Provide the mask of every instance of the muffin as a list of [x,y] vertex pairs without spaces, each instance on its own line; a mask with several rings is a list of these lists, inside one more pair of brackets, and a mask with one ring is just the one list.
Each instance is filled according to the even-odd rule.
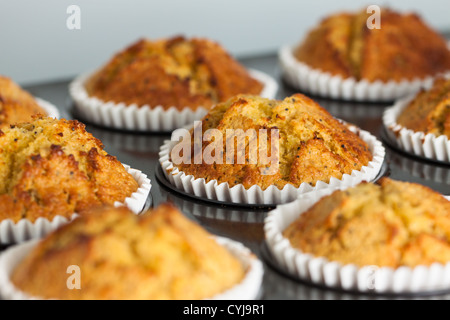
[[0,208],[1,206],[0,220],[11,219],[14,223],[22,219],[27,219],[32,222],[41,217],[51,220],[56,216],[71,217],[75,212],[80,213],[92,207],[123,201],[139,188],[138,184],[133,177],[115,157],[106,153],[101,142],[85,130],[85,125],[75,120],[71,120],[37,117],[31,121],[15,125],[0,132]]
[[[204,117],[201,123],[203,136],[210,129],[216,129],[223,135],[222,156],[221,162],[208,163],[205,156],[202,163],[196,163],[194,133],[192,128],[191,157],[194,161],[181,162],[175,166],[181,171],[196,178],[203,178],[208,182],[215,179],[219,183],[227,182],[230,187],[241,184],[247,189],[255,185],[264,190],[273,185],[280,189],[290,184],[298,188],[303,182],[313,186],[319,181],[328,182],[331,177],[339,179],[345,174],[351,174],[353,170],[359,170],[373,159],[367,143],[345,125],[336,119],[314,101],[301,94],[296,94],[281,101],[246,95],[239,95],[219,104]],[[239,131],[254,130],[257,134],[254,138],[257,143],[246,138],[243,145],[233,145],[234,152],[227,146],[233,137],[229,134],[230,130]],[[272,171],[259,154],[256,162],[251,156],[255,147],[260,151],[267,151],[273,158]],[[202,140],[202,154],[207,155],[208,151],[217,141]],[[271,141],[273,129],[279,136],[278,146]],[[245,150],[245,160],[239,161],[239,149]],[[267,138],[267,150],[263,150],[261,140]],[[267,129],[266,137],[261,135],[259,129]],[[230,152],[235,157],[229,160]]]
[[424,85],[419,91],[400,99],[397,99],[394,104],[384,110],[383,115],[384,137],[387,143],[398,149],[418,158],[444,164],[450,163],[450,81],[448,76],[443,77],[438,77],[428,85]]
[[375,183],[364,182],[349,188],[323,189],[316,193],[305,194],[289,204],[281,205],[268,213],[264,223],[265,237],[268,248],[276,266],[294,278],[321,286],[353,292],[367,292],[379,294],[404,295],[428,294],[450,289],[450,203],[448,198],[429,188],[417,183],[398,181],[384,176]]
[[41,115],[46,116],[47,114],[46,110],[41,107],[38,102],[30,93],[23,89],[11,79],[4,76],[0,76],[0,131],[8,127],[13,124],[32,120],[32,116],[40,114]]
[[168,132],[202,118],[212,106],[237,94],[252,94],[270,97],[274,96],[278,86],[273,78],[259,71],[247,69],[236,60],[218,43],[206,38],[187,38],[178,36],[155,40],[141,39],[115,55],[103,66],[95,71],[81,75],[70,84],[69,91],[75,104],[77,114],[85,120],[102,126],[133,131]]
[[[99,300],[135,300],[146,299],[150,300],[207,299],[230,289],[244,279],[246,270],[240,260],[227,249],[221,245],[203,228],[187,218],[172,205],[165,203],[139,216],[133,214],[125,208],[115,208],[107,207],[95,210],[76,219],[47,236],[15,267],[10,278],[16,288],[30,296],[48,299]],[[68,276],[66,270],[71,264],[79,267],[81,277],[80,282],[81,288],[69,290],[67,286]]]
[[365,10],[354,12],[340,12],[329,15],[307,33],[302,40],[292,45],[283,46],[279,51],[279,59],[283,78],[290,86],[313,95],[340,100],[372,102],[390,102],[416,92],[423,86],[439,75],[450,73],[450,50],[444,37],[430,27],[416,13],[402,13],[386,8],[380,8],[380,28],[369,28],[372,14]]
[[322,257],[345,264],[354,264],[358,266],[376,265],[397,268],[401,266],[414,267],[421,265],[429,266],[434,263],[446,263],[450,261],[450,201],[446,200],[442,195],[427,187],[416,183],[398,181],[382,177],[377,184],[364,183],[349,189],[336,191],[329,196],[323,198],[308,210],[299,216],[299,218],[283,231],[283,236],[289,240],[292,246],[299,249],[303,252]]
[[450,79],[446,79],[445,77],[439,77],[434,82],[430,89],[423,89],[415,95],[413,99],[406,106],[399,115],[397,119],[397,123],[407,128],[416,132],[422,132],[426,134],[432,134],[437,137],[443,135],[450,139]]
[[371,14],[365,10],[358,12],[347,12],[332,14],[324,19],[306,35],[305,39],[295,48],[294,55],[300,61],[316,69],[346,78],[364,79],[370,82],[379,81],[383,82],[409,80],[431,76],[450,70],[450,51],[444,37],[430,27],[416,13],[400,13],[384,7],[380,12],[381,20],[381,29],[368,29],[367,21]]
[[166,140],[160,149],[159,158],[163,177],[173,186],[173,190],[204,200],[218,201],[224,204],[251,205],[265,205],[270,207],[293,200],[303,193],[331,187],[354,185],[362,181],[372,181],[379,175],[384,161],[385,151],[383,145],[375,136],[353,125],[334,118],[323,108],[309,98],[301,94],[296,94],[281,100],[270,99],[249,95],[238,95],[212,108],[202,121],[197,121],[189,128],[182,128],[173,132],[170,140]]
[[165,109],[172,107],[179,109],[187,107],[195,109],[200,106],[208,108],[239,93],[258,94],[263,90],[263,84],[252,77],[244,67],[239,63],[217,43],[205,38],[195,38],[189,39],[181,36],[153,41],[146,39],[141,39],[116,55],[87,81],[86,86],[89,95],[94,96],[104,101],[112,101],[116,103],[157,106],[161,105]]

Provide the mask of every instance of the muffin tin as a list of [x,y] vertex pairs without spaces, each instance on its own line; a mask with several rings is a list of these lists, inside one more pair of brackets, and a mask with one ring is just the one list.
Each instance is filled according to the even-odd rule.
[[[264,275],[260,294],[257,299],[270,300],[363,299],[387,299],[400,298],[413,299],[418,297],[413,295],[401,296],[377,295],[332,289],[298,280],[284,273],[278,266],[266,248],[264,234],[264,220],[272,206],[238,206],[230,203],[205,201],[174,190],[164,179],[159,162],[160,147],[166,139],[170,139],[170,133],[131,133],[97,126],[87,123],[86,130],[101,140],[105,146],[105,151],[116,156],[118,160],[140,170],[147,175],[152,182],[151,194],[149,196],[148,206],[156,206],[164,201],[172,202],[188,217],[198,222],[215,235],[236,240],[252,250],[263,261]],[[386,156],[381,175],[401,180],[419,182],[445,194],[450,194],[450,165],[433,162],[400,151],[385,142]],[[330,111],[332,115],[370,132],[384,142],[382,117],[384,110],[393,102],[374,103],[342,101],[308,95]],[[45,84],[29,87],[25,89],[59,107],[62,117],[75,119],[74,106],[67,89],[72,79],[58,83]],[[241,59],[242,64],[248,67],[265,71],[277,80],[279,87],[276,98],[281,99],[299,91],[283,82],[276,52],[270,56]],[[449,299],[450,291],[431,292],[426,298],[437,299]],[[3,245],[0,250],[8,247]]]

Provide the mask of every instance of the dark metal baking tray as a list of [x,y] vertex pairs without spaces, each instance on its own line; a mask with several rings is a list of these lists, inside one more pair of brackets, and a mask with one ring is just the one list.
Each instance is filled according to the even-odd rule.
[[[231,206],[224,204],[210,203],[189,197],[173,190],[157,178],[158,157],[159,149],[165,140],[170,139],[170,135],[166,133],[136,133],[119,131],[98,127],[87,123],[86,129],[102,141],[107,152],[116,156],[118,160],[144,172],[151,180],[151,205],[156,206],[164,201],[172,202],[189,218],[199,223],[212,233],[239,241],[251,249],[263,262],[265,270],[260,299],[265,300],[307,300],[374,299],[367,296],[321,288],[297,281],[276,270],[268,261],[268,257],[263,250],[264,238],[263,225],[269,208],[260,207],[256,208]],[[386,146],[386,169],[383,174],[395,179],[422,183],[437,191],[450,193],[450,170],[400,152]],[[380,138],[381,121],[382,113],[389,103],[378,104],[374,103],[356,103],[311,97],[337,117],[356,125]],[[76,118],[68,92],[68,85],[72,79],[25,87],[34,95],[51,102],[60,108],[63,117],[69,119]],[[276,97],[281,99],[298,91],[284,84],[280,77],[280,72],[276,53],[242,59],[242,63],[248,67],[263,71],[278,80],[280,88]],[[447,299],[449,296],[440,294],[433,297],[426,298]]]

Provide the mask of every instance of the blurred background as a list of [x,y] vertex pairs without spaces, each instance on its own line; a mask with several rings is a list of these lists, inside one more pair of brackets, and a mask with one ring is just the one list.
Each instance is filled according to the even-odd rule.
[[[353,0],[320,0],[310,1],[288,0],[168,0],[84,0],[78,1],[56,0],[0,0],[0,74],[8,76],[21,85],[29,85],[68,79],[101,66],[116,52],[142,37],[154,39],[176,35],[207,37],[220,43],[237,59],[249,56],[275,54],[281,45],[298,42],[309,29],[325,16],[336,11],[363,9],[370,5],[387,6],[400,11],[415,11],[432,27],[441,32],[450,31],[450,2],[446,0],[403,0],[372,2]],[[67,12],[69,5],[77,5],[80,10],[79,30],[67,28],[67,20],[72,18],[72,14]]]

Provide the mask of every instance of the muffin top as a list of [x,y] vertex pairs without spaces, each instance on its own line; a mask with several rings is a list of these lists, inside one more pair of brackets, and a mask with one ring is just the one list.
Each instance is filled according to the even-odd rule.
[[[117,300],[158,299],[170,300],[181,299],[201,299],[210,298],[232,287],[242,281],[245,271],[242,263],[224,247],[218,244],[212,236],[199,225],[187,218],[171,204],[163,203],[156,208],[137,216],[124,207],[116,208],[107,207],[90,211],[53,232],[43,239],[17,267],[12,274],[11,280],[18,289],[32,296],[61,299]],[[67,289],[67,280],[70,275],[65,272],[70,265],[79,266],[81,289]]]
[[83,124],[75,120],[44,118],[40,117],[0,131],[0,208],[0,221],[9,218],[16,222],[23,218],[33,221],[40,217],[51,219],[56,215],[69,217],[75,212],[79,213],[91,207],[106,204],[113,204],[116,200],[121,202],[137,190],[138,184],[117,159],[104,151],[101,142],[86,131]]
[[0,76],[0,129],[3,129],[13,124],[32,120],[32,116],[40,114],[44,116],[47,115],[46,111],[41,107],[30,93],[23,89],[8,77]]
[[308,33],[301,43],[294,49],[294,54],[297,59],[316,69],[346,78],[352,77],[359,80],[365,79],[370,82],[378,80],[385,82],[392,80],[397,81],[433,76],[441,72],[450,70],[450,53],[445,38],[430,27],[415,13],[399,13],[384,7],[381,11],[381,27],[372,29],[367,28],[367,21],[372,15],[365,10],[358,12],[343,12],[330,15],[324,19]]
[[292,246],[312,255],[345,264],[386,266],[396,268],[402,266],[430,265],[435,262],[446,263],[450,261],[450,202],[440,194],[420,184],[398,181],[388,178],[381,178],[377,184],[365,182],[343,191],[337,191],[321,199],[307,211],[303,213],[283,231],[283,235],[289,240]]
[[429,89],[423,89],[417,93],[415,97],[408,104],[402,111],[397,119],[397,123],[407,128],[417,132],[423,132],[426,134],[430,133],[436,136],[446,135],[450,140],[450,80],[443,77],[438,77],[434,82],[432,87]]
[[179,109],[187,107],[194,109],[200,106],[208,108],[237,94],[261,94],[263,87],[262,83],[251,77],[248,71],[217,43],[208,39],[200,38],[187,39],[181,36],[153,41],[143,38],[117,54],[88,80],[85,85],[89,95],[94,96],[104,101],[112,101],[116,103],[135,104],[139,106],[149,105],[151,107],[161,106],[166,109],[172,107]]
[[[238,95],[221,104],[216,105],[191,131],[191,140],[189,141],[188,156],[182,154],[185,150],[179,151],[179,147],[187,144],[183,140],[172,149],[171,160],[178,169],[188,175],[192,175],[196,178],[203,178],[207,181],[216,180],[220,183],[227,182],[230,187],[242,183],[246,189],[256,184],[264,190],[272,184],[281,189],[288,184],[298,187],[302,182],[314,185],[319,181],[329,182],[331,176],[340,179],[344,173],[351,174],[353,170],[359,170],[373,159],[367,144],[346,126],[311,99],[301,94],[296,94],[281,101],[248,95]],[[201,145],[197,142],[194,130],[198,130],[200,123],[203,137]],[[199,154],[203,158],[198,161]]]

